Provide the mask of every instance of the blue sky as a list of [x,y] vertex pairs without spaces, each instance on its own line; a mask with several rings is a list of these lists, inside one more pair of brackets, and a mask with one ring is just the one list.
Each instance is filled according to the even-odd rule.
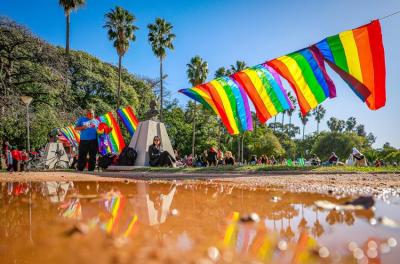
[[[400,0],[304,0],[300,1],[236,0],[169,1],[165,0],[87,0],[86,6],[71,15],[71,48],[85,51],[105,61],[116,64],[118,55],[108,40],[104,27],[104,14],[117,5],[124,7],[136,16],[138,29],[136,42],[132,43],[130,48],[123,61],[123,65],[132,73],[158,78],[159,66],[147,41],[147,24],[153,22],[156,17],[163,17],[174,25],[174,32],[177,36],[175,43],[175,50],[169,53],[164,68],[169,77],[166,85],[172,96],[184,104],[189,100],[175,91],[189,86],[186,76],[186,65],[192,56],[199,55],[209,63],[210,80],[218,67],[231,65],[237,60],[244,60],[249,65],[254,65],[299,49],[314,43],[327,36],[368,23],[372,20],[400,10]],[[400,39],[399,34],[400,14],[381,21],[386,54],[387,74],[387,106],[377,111],[371,111],[354,95],[343,81],[334,73],[330,71],[337,88],[338,95],[336,99],[324,101],[323,106],[328,110],[320,129],[327,129],[326,120],[332,116],[343,119],[353,116],[366,127],[367,132],[372,132],[378,137],[375,146],[379,147],[387,141],[400,148],[399,126],[400,104]],[[58,0],[33,1],[29,0],[0,0],[0,14],[7,16],[28,27],[36,34],[52,44],[65,46],[65,19],[63,11],[58,5]],[[317,124],[313,120],[306,126],[306,134],[315,131]],[[294,120],[296,124],[301,125],[296,114]]]

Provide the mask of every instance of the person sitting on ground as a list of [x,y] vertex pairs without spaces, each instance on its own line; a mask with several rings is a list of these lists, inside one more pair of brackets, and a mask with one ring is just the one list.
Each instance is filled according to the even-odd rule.
[[261,155],[261,164],[268,164],[269,163],[269,159],[268,159],[267,155]]
[[367,166],[367,162],[364,155],[356,148],[354,147],[353,146],[352,155],[355,160],[355,164],[353,165],[358,166]]
[[227,165],[235,165],[235,160],[232,154],[232,152],[228,151],[226,151],[225,154],[224,164]]
[[156,135],[153,139],[153,144],[149,146],[148,152],[149,154],[149,160],[150,166],[168,166],[172,167],[176,161],[174,157],[172,157],[170,153],[168,151],[164,151],[161,147],[161,141],[159,137]]
[[224,163],[224,157],[223,153],[221,149],[219,149],[217,153],[218,166],[219,165],[223,165]]
[[336,165],[338,161],[338,158],[335,152],[332,152],[329,158],[328,159],[328,164],[332,165]]
[[21,152],[20,150],[21,161],[20,168],[21,171],[25,171],[25,168],[27,163],[29,159],[28,154],[24,148]]
[[217,158],[218,154],[215,148],[213,147],[211,147],[207,154],[208,167],[209,166],[217,166],[218,160]]
[[250,164],[252,165],[256,165],[257,163],[257,156],[256,155],[252,155],[250,160]]
[[269,164],[273,165],[277,164],[277,160],[275,159],[274,155],[271,155],[270,159],[269,160]]
[[376,160],[374,164],[375,167],[382,167],[382,164],[380,159],[376,159]]
[[313,154],[311,159],[310,160],[311,165],[314,166],[319,166],[321,164],[321,160],[319,158],[316,154]]

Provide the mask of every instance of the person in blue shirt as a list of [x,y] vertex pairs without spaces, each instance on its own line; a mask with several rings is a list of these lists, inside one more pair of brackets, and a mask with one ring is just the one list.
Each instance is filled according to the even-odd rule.
[[[86,116],[83,116],[78,119],[75,124],[75,129],[80,132],[80,138],[78,159],[78,163],[77,167],[78,171],[83,171],[88,161],[88,171],[94,171],[95,167],[96,157],[98,151],[97,128],[100,123],[95,117],[94,110],[88,109],[86,112]],[[86,158],[89,153],[89,160]]]

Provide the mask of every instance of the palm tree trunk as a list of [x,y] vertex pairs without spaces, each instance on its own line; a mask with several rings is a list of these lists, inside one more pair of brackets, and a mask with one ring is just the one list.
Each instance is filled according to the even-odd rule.
[[304,141],[305,131],[305,126],[303,123],[303,129],[302,138]]
[[194,101],[193,119],[192,130],[193,130],[192,139],[192,157],[194,160],[195,150],[195,129],[196,113],[196,101]]
[[67,11],[66,14],[66,47],[65,52],[66,50],[66,54],[67,58],[69,56],[70,46],[70,11]]
[[244,157],[243,145],[244,139],[244,134],[245,136],[244,132],[241,138],[241,162],[243,165]]
[[291,124],[292,115],[290,113],[289,118],[289,128]]
[[274,124],[273,131],[276,131],[276,129],[277,117],[275,114],[274,120]]
[[122,56],[119,56],[118,67],[118,80],[117,97],[117,108],[121,107],[120,106],[120,102],[121,104],[120,100],[121,86],[121,78]]
[[163,120],[163,67],[162,58],[160,58],[160,122],[164,121]]
[[284,123],[285,112],[282,112],[282,128],[281,129],[283,133]]
[[317,121],[317,134],[319,134],[319,123],[321,122]]

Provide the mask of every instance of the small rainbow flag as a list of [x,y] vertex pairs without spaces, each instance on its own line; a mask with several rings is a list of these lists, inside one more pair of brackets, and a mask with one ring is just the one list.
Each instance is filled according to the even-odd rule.
[[133,110],[131,106],[127,106],[123,108],[122,107],[117,110],[117,114],[120,119],[123,123],[127,129],[131,137],[132,136],[133,136],[137,128],[139,122],[135,115]]
[[108,125],[113,130],[108,134],[103,136],[101,140],[107,142],[101,142],[99,143],[104,143],[107,147],[103,149],[101,154],[104,155],[108,153],[120,153],[125,146],[125,143],[121,133],[120,128],[112,113],[108,111],[108,113],[98,117],[97,119],[101,122],[102,122]]
[[319,51],[329,66],[341,76],[360,99],[367,103],[368,107],[372,110],[378,109],[384,106],[386,101],[386,96],[385,79],[386,75],[384,50],[382,38],[381,28],[379,20],[375,20],[368,24],[352,30],[345,31],[333,36],[328,37],[314,45],[313,48]]
[[68,126],[64,128],[61,128],[60,130],[61,132],[71,145],[76,147],[77,146],[79,145],[80,140],[80,136],[79,132],[75,130],[73,126]]

